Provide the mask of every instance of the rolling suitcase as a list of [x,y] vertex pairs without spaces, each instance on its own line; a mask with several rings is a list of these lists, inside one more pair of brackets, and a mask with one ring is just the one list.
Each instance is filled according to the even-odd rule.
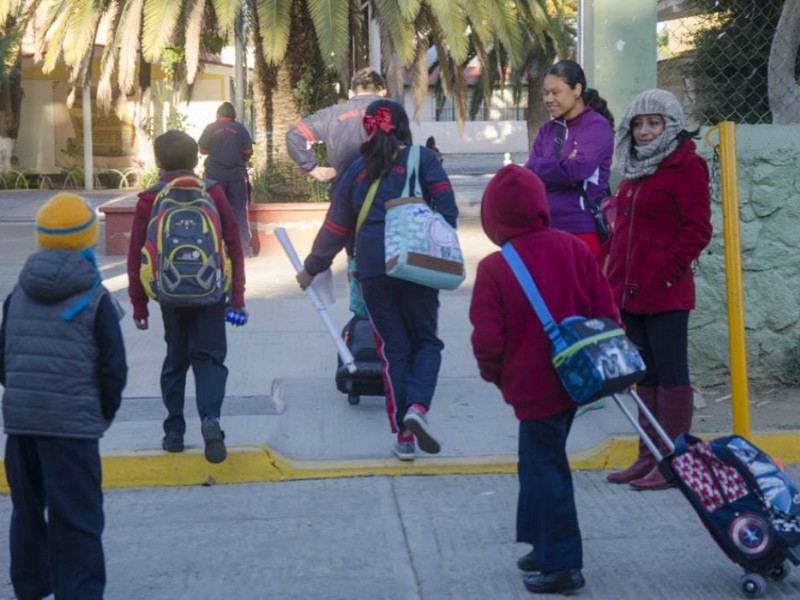
[[378,353],[370,321],[367,317],[353,316],[343,329],[341,335],[346,345],[351,352],[355,360],[356,372],[350,373],[339,356],[335,378],[337,387],[340,392],[348,395],[348,401],[352,406],[360,403],[360,396],[385,396],[382,369],[382,362]]
[[793,565],[800,565],[800,490],[781,470],[769,456],[744,438],[732,435],[705,441],[685,433],[672,441],[635,392],[631,389],[631,395],[668,450],[666,454],[662,453],[617,394],[613,398],[658,461],[659,469],[667,481],[674,482],[686,497],[713,538],[729,558],[744,569],[739,588],[748,597],[759,597],[766,592],[767,580],[780,581],[788,576]]

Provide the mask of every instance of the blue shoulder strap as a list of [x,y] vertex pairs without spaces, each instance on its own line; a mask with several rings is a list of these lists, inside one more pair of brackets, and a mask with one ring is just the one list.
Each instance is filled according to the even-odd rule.
[[506,242],[501,249],[501,253],[511,268],[543,326],[545,332],[559,351],[561,347],[566,345],[550,312],[545,304],[537,287],[529,272],[523,263],[519,255],[510,242]]
[[[407,174],[404,188],[400,197],[404,198],[411,196],[422,197],[423,195],[419,180],[420,148],[418,145],[411,145],[409,149],[406,168]],[[414,182],[413,189],[410,189],[412,177]]]

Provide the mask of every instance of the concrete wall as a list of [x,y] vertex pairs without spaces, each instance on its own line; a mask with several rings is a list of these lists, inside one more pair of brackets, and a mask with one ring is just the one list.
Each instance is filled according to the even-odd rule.
[[516,162],[524,162],[530,149],[527,140],[527,123],[523,121],[471,121],[465,123],[463,134],[459,133],[455,122],[426,122],[418,123],[411,121],[411,127],[414,143],[424,144],[428,136],[434,136],[438,147],[443,154],[498,153],[511,152]]
[[[800,125],[742,125],[736,127],[736,148],[740,227],[740,247],[745,315],[748,375],[751,380],[763,383],[777,383],[786,381],[785,359],[788,351],[800,345],[800,261],[797,254],[800,241]],[[690,319],[690,359],[694,383],[701,386],[728,382],[729,378],[729,362],[722,206],[718,196],[712,198],[714,235],[711,243],[700,259],[696,271],[698,305]],[[712,148],[698,139],[698,148],[711,164]],[[712,141],[719,139],[714,132]]]

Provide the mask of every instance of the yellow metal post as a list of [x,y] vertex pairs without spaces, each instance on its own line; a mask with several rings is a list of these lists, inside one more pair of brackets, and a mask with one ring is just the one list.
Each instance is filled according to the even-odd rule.
[[729,351],[731,378],[733,429],[734,433],[749,438],[750,434],[745,334],[740,252],[739,212],[735,146],[735,123],[726,120],[709,129],[706,135],[706,142],[713,146],[708,137],[711,132],[717,130],[719,137],[720,177],[721,199],[723,214],[723,230],[729,339]]

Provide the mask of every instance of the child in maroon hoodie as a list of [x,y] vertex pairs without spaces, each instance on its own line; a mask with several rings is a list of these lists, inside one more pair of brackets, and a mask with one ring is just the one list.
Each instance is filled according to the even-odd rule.
[[[582,545],[575,504],[573,484],[566,451],[566,442],[577,407],[560,383],[550,358],[550,341],[519,283],[500,251],[483,258],[478,267],[470,309],[470,319],[474,328],[471,340],[482,378],[498,386],[506,402],[512,406],[520,422],[518,475],[520,486],[517,513],[517,541],[532,544],[534,549],[518,561],[520,570],[538,573],[526,577],[523,584],[533,593],[562,593],[580,589],[585,583],[582,574]],[[525,168],[511,164],[500,169],[485,189],[481,205],[482,226],[488,237],[499,246],[510,241],[529,271],[556,323],[571,316],[620,318],[609,288],[589,247],[574,236],[549,227],[550,219],[545,188],[538,176]]]

